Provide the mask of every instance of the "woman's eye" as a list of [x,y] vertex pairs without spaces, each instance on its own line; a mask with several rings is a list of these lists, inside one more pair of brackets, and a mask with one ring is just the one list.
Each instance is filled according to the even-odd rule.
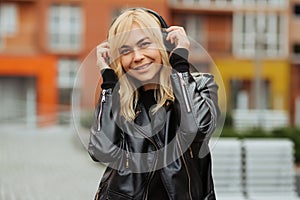
[[126,48],[122,49],[120,49],[119,52],[121,55],[126,55],[130,53],[132,51],[130,49]]
[[151,42],[143,42],[138,46],[141,48],[146,48],[150,46]]

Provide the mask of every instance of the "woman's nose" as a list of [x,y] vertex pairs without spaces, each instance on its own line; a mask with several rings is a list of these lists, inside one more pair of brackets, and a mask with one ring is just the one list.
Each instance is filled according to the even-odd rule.
[[141,61],[144,57],[144,56],[141,50],[137,49],[135,49],[134,52],[134,61],[137,62]]

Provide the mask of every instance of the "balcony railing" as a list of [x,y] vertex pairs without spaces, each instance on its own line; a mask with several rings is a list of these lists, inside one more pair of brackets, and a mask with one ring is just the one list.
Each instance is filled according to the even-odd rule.
[[171,8],[178,9],[195,9],[212,10],[229,11],[233,11],[237,9],[248,10],[264,10],[268,11],[277,10],[283,10],[288,9],[288,7],[289,1],[287,0],[169,0],[169,4]]

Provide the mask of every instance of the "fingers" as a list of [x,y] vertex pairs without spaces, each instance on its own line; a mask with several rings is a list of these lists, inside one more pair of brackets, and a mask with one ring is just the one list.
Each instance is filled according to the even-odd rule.
[[169,33],[168,34],[166,39],[171,42],[171,43],[176,45],[176,48],[185,48],[189,50],[190,44],[190,43],[187,36],[185,31],[183,27],[177,26],[171,26],[165,30]]
[[99,44],[97,47],[97,57],[101,57],[105,58],[109,57],[109,43],[107,42],[106,42]]
[[171,26],[167,28],[166,31],[169,32],[176,30],[177,30],[185,34],[185,31],[183,27],[179,26]]
[[109,51],[109,44],[108,42],[104,42],[100,44],[96,47],[97,62],[97,66],[101,69],[108,68],[109,66],[109,56],[110,58]]

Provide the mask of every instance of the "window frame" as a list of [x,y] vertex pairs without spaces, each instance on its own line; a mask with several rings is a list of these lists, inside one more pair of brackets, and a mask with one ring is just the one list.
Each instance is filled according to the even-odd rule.
[[57,78],[58,84],[57,82],[59,89],[66,89],[76,87],[78,87],[78,84],[75,84],[76,79],[78,78],[77,76],[78,68],[80,64],[80,63],[79,59],[75,58],[74,58],[63,57],[58,59],[58,66],[57,64],[58,70],[58,80]]
[[83,49],[83,36],[84,38],[83,30],[84,26],[83,13],[81,6],[74,4],[54,4],[49,7],[48,20],[48,44],[49,48],[53,51],[73,51],[77,52]]
[[233,16],[233,39],[232,37],[233,45],[233,55],[240,57],[253,58],[256,56],[255,53],[257,49],[258,41],[264,41],[258,44],[263,48],[261,50],[265,57],[272,58],[287,57],[287,41],[283,36],[287,34],[286,31],[287,29],[285,21],[286,15],[279,13],[275,13],[241,12],[236,12]]
[[3,36],[7,37],[8,36],[14,36],[18,31],[18,22],[19,14],[18,5],[14,3],[2,3],[4,4],[0,4],[0,35]]

